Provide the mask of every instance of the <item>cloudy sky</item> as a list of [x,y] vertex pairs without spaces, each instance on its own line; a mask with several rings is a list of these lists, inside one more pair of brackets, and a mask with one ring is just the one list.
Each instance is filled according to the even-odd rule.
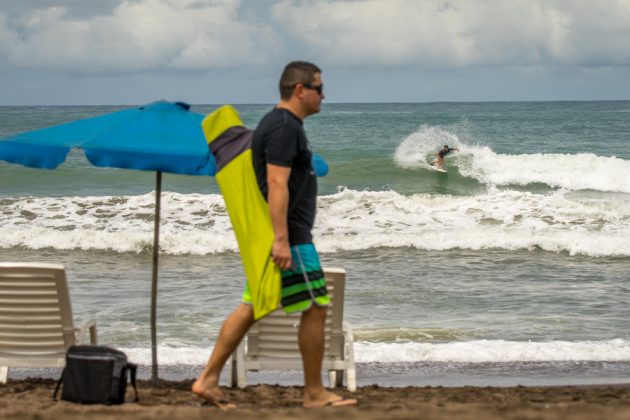
[[139,104],[162,98],[197,103],[274,103],[277,98],[276,85],[281,68],[292,59],[306,59],[322,66],[328,102],[408,102],[522,100],[587,100],[630,99],[630,0],[0,0],[0,105],[89,104]]

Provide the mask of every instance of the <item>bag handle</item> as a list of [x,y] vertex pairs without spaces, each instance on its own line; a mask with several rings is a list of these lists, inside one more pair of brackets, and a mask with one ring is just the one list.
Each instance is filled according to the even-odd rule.
[[129,368],[130,374],[130,379],[134,392],[135,395],[134,402],[138,402],[139,400],[136,383],[136,381],[137,365],[132,363],[127,363],[127,367]]
[[57,396],[64,377],[65,371],[65,367],[62,371],[61,377],[60,378],[57,382],[54,392],[52,396],[53,401],[57,401]]

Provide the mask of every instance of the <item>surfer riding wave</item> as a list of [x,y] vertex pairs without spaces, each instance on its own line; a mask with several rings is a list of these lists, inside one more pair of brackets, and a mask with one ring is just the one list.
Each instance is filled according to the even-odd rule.
[[447,145],[444,145],[443,149],[439,150],[436,154],[437,159],[430,163],[431,166],[435,166],[441,169],[443,169],[444,158],[449,154],[454,151],[459,151],[458,147],[451,148]]

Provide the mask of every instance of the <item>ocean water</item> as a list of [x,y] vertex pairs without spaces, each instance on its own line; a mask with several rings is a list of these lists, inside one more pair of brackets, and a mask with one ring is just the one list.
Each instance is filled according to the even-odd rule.
[[[329,161],[330,174],[320,179],[318,213],[314,235],[324,265],[347,269],[346,316],[354,331],[359,384],[418,385],[609,383],[630,381],[630,101],[610,102],[425,103],[421,104],[325,104],[321,113],[306,120],[305,127],[314,151]],[[53,171],[31,169],[0,162],[0,260],[62,262],[67,268],[76,319],[96,318],[100,341],[123,349],[139,364],[150,365],[149,308],[154,191],[154,173],[92,167],[79,151],[73,151],[64,165]],[[164,174],[163,183],[160,280],[158,302],[159,362],[164,376],[194,377],[207,358],[224,316],[239,302],[244,277],[230,223],[214,179]],[[123,107],[99,106],[95,107],[0,107],[0,137],[117,110]],[[461,150],[446,158],[447,174],[428,170],[428,161],[445,143]],[[247,125],[252,127],[273,105],[236,105]],[[300,373],[264,372],[252,375],[253,380],[299,384]],[[201,113],[212,112],[214,105],[192,106]]]

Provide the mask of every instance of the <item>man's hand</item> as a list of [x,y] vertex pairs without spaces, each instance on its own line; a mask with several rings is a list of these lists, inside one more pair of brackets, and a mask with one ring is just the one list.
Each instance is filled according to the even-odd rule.
[[286,240],[281,240],[275,239],[272,248],[272,259],[275,264],[282,270],[287,270],[291,268],[292,264],[292,260],[289,242]]

